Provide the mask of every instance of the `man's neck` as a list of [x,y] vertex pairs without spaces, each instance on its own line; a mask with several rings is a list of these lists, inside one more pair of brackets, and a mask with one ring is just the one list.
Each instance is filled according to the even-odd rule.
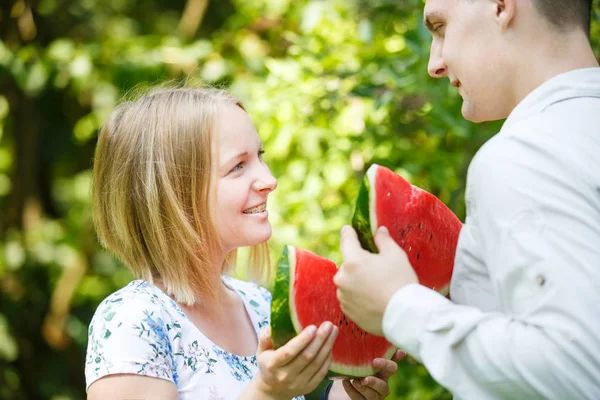
[[[514,64],[521,71],[516,76],[515,88],[514,108],[530,93],[545,82],[561,74],[580,69],[598,67],[599,65],[587,38],[582,32],[572,32],[557,41],[545,40],[539,40],[536,46],[532,45],[526,56]],[[544,47],[542,43],[552,43],[552,45]]]

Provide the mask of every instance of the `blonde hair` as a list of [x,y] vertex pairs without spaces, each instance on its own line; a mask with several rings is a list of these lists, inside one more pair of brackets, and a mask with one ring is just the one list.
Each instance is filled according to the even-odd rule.
[[[212,267],[210,255],[221,246],[212,218],[215,201],[212,186],[214,181],[213,132],[215,118],[220,107],[233,104],[242,107],[240,101],[225,91],[213,88],[163,87],[151,89],[136,100],[123,102],[113,111],[100,132],[94,158],[92,188],[92,211],[94,223],[100,242],[126,264],[136,278],[152,283],[159,278],[163,290],[177,301],[190,306],[204,298],[214,298],[216,291],[210,285],[208,274]],[[269,252],[267,243],[251,247],[249,261],[249,276],[255,278],[270,278]],[[229,273],[236,263],[236,250],[228,254],[221,273]]]

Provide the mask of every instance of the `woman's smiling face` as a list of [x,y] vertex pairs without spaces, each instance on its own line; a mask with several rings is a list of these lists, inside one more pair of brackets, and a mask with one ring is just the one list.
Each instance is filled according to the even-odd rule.
[[218,167],[216,185],[216,212],[215,225],[224,249],[226,253],[239,247],[255,245],[265,242],[270,238],[272,231],[266,208],[268,194],[277,188],[277,182],[262,159],[262,143],[247,113],[240,107],[236,105],[226,105],[221,108],[217,116],[215,134],[217,142]]

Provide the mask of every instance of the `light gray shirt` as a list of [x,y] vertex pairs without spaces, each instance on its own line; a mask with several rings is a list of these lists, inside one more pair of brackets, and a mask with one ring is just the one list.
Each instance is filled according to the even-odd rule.
[[600,399],[600,68],[590,68],[565,73],[549,80],[529,94],[513,111],[498,134],[486,143],[475,156],[468,171],[466,195],[467,217],[459,239],[450,291],[452,302],[435,292],[419,285],[409,285],[399,290],[390,301],[384,315],[383,328],[387,338],[423,363],[437,381],[461,399]]

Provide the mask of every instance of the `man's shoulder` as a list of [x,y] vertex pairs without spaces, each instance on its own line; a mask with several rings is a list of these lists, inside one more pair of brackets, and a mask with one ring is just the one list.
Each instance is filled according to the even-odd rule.
[[535,113],[505,125],[500,131],[483,145],[477,153],[473,161],[475,163],[483,163],[519,160],[524,157],[545,155],[546,160],[554,162],[560,160],[569,163],[578,159],[586,158],[586,154],[592,154],[595,160],[600,148],[600,98],[587,98],[577,97],[559,102],[548,107],[541,112]]
[[514,119],[508,119],[497,136],[502,137],[509,137],[514,136],[527,141],[539,141],[541,145],[555,141],[563,141],[574,144],[572,140],[584,140],[597,137],[598,129],[600,125],[600,86],[597,93],[581,93],[573,88],[572,94],[559,97],[533,112]]
[[467,185],[478,198],[490,196],[503,197],[500,192],[511,193],[516,196],[523,193],[526,187],[529,192],[557,196],[558,189],[571,191],[585,197],[596,195],[595,189],[600,183],[600,146],[599,123],[592,126],[583,126],[574,120],[561,118],[553,119],[542,113],[521,121],[513,122],[508,129],[504,129],[482,146],[473,159],[468,172]]

